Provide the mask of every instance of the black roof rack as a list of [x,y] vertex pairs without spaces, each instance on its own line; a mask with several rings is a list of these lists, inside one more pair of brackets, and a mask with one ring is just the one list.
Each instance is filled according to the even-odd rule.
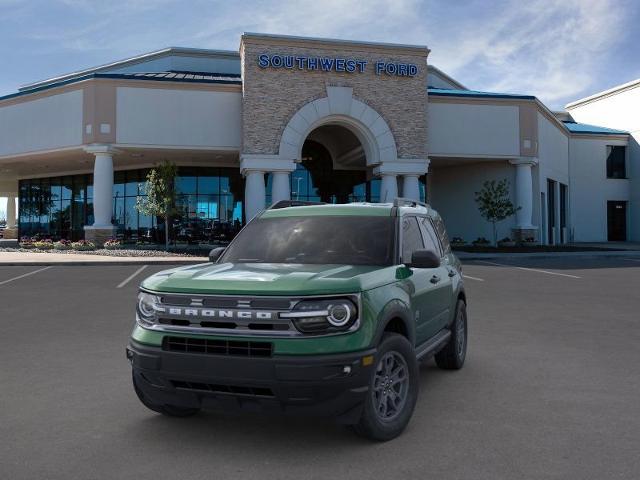
[[296,200],[282,200],[275,203],[268,208],[271,209],[278,209],[292,207],[304,206],[321,205],[325,205],[327,202],[304,201]]
[[430,208],[429,204],[419,201],[407,198],[402,197],[398,197],[394,200],[393,205],[395,207],[414,207],[421,206],[426,208]]

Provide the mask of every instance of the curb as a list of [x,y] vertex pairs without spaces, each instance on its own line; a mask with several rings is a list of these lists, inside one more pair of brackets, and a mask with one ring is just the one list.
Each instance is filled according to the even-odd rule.
[[454,252],[460,261],[479,260],[504,259],[557,259],[580,258],[614,258],[627,257],[640,258],[640,251],[634,250],[628,251],[607,251],[563,252],[505,253],[493,253],[461,255]]
[[32,261],[34,262],[16,261],[0,262],[0,266],[63,266],[67,267],[80,266],[111,266],[144,265],[165,265],[169,267],[175,265],[193,265],[207,262],[201,259],[194,260],[176,259],[175,261],[171,260],[153,260],[145,261],[141,260],[131,261],[83,261],[61,262]]

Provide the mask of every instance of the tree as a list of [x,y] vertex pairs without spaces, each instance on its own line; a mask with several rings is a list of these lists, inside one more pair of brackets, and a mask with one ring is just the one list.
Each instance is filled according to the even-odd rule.
[[497,231],[496,224],[515,214],[520,207],[515,208],[509,197],[509,185],[508,180],[504,179],[497,182],[494,180],[484,182],[483,187],[479,192],[475,192],[475,199],[481,216],[492,224],[493,232],[493,244],[497,245]]
[[172,216],[176,214],[176,210],[175,206],[176,202],[175,179],[177,175],[177,166],[169,161],[165,161],[148,172],[146,179],[146,186],[143,187],[146,197],[141,196],[137,197],[136,209],[144,215],[160,217],[164,219],[165,225],[165,245],[167,251],[169,248],[169,221]]

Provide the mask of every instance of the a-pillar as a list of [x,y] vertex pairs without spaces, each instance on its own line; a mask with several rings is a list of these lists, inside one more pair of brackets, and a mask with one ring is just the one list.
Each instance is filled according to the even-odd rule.
[[516,241],[524,240],[528,238],[536,238],[537,227],[532,223],[533,211],[533,176],[532,169],[538,162],[537,158],[533,157],[522,157],[516,159],[510,160],[510,163],[515,166],[516,170],[515,195],[516,200],[515,205],[518,209],[516,212],[516,225],[513,231],[513,236]]
[[84,148],[86,152],[94,155],[93,192],[93,201],[94,223],[84,227],[86,240],[94,242],[97,246],[102,246],[107,239],[114,237],[115,229],[112,224],[113,210],[113,185],[114,181],[113,156],[117,151],[109,145],[91,145]]

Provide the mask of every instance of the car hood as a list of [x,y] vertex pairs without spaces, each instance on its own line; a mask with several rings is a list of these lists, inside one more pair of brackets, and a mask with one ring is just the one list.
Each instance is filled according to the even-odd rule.
[[215,264],[207,263],[160,272],[146,279],[141,286],[152,291],[183,293],[218,294],[287,295],[309,295],[359,292],[393,282],[396,277],[396,267],[337,265],[317,265],[254,263],[229,263]]

